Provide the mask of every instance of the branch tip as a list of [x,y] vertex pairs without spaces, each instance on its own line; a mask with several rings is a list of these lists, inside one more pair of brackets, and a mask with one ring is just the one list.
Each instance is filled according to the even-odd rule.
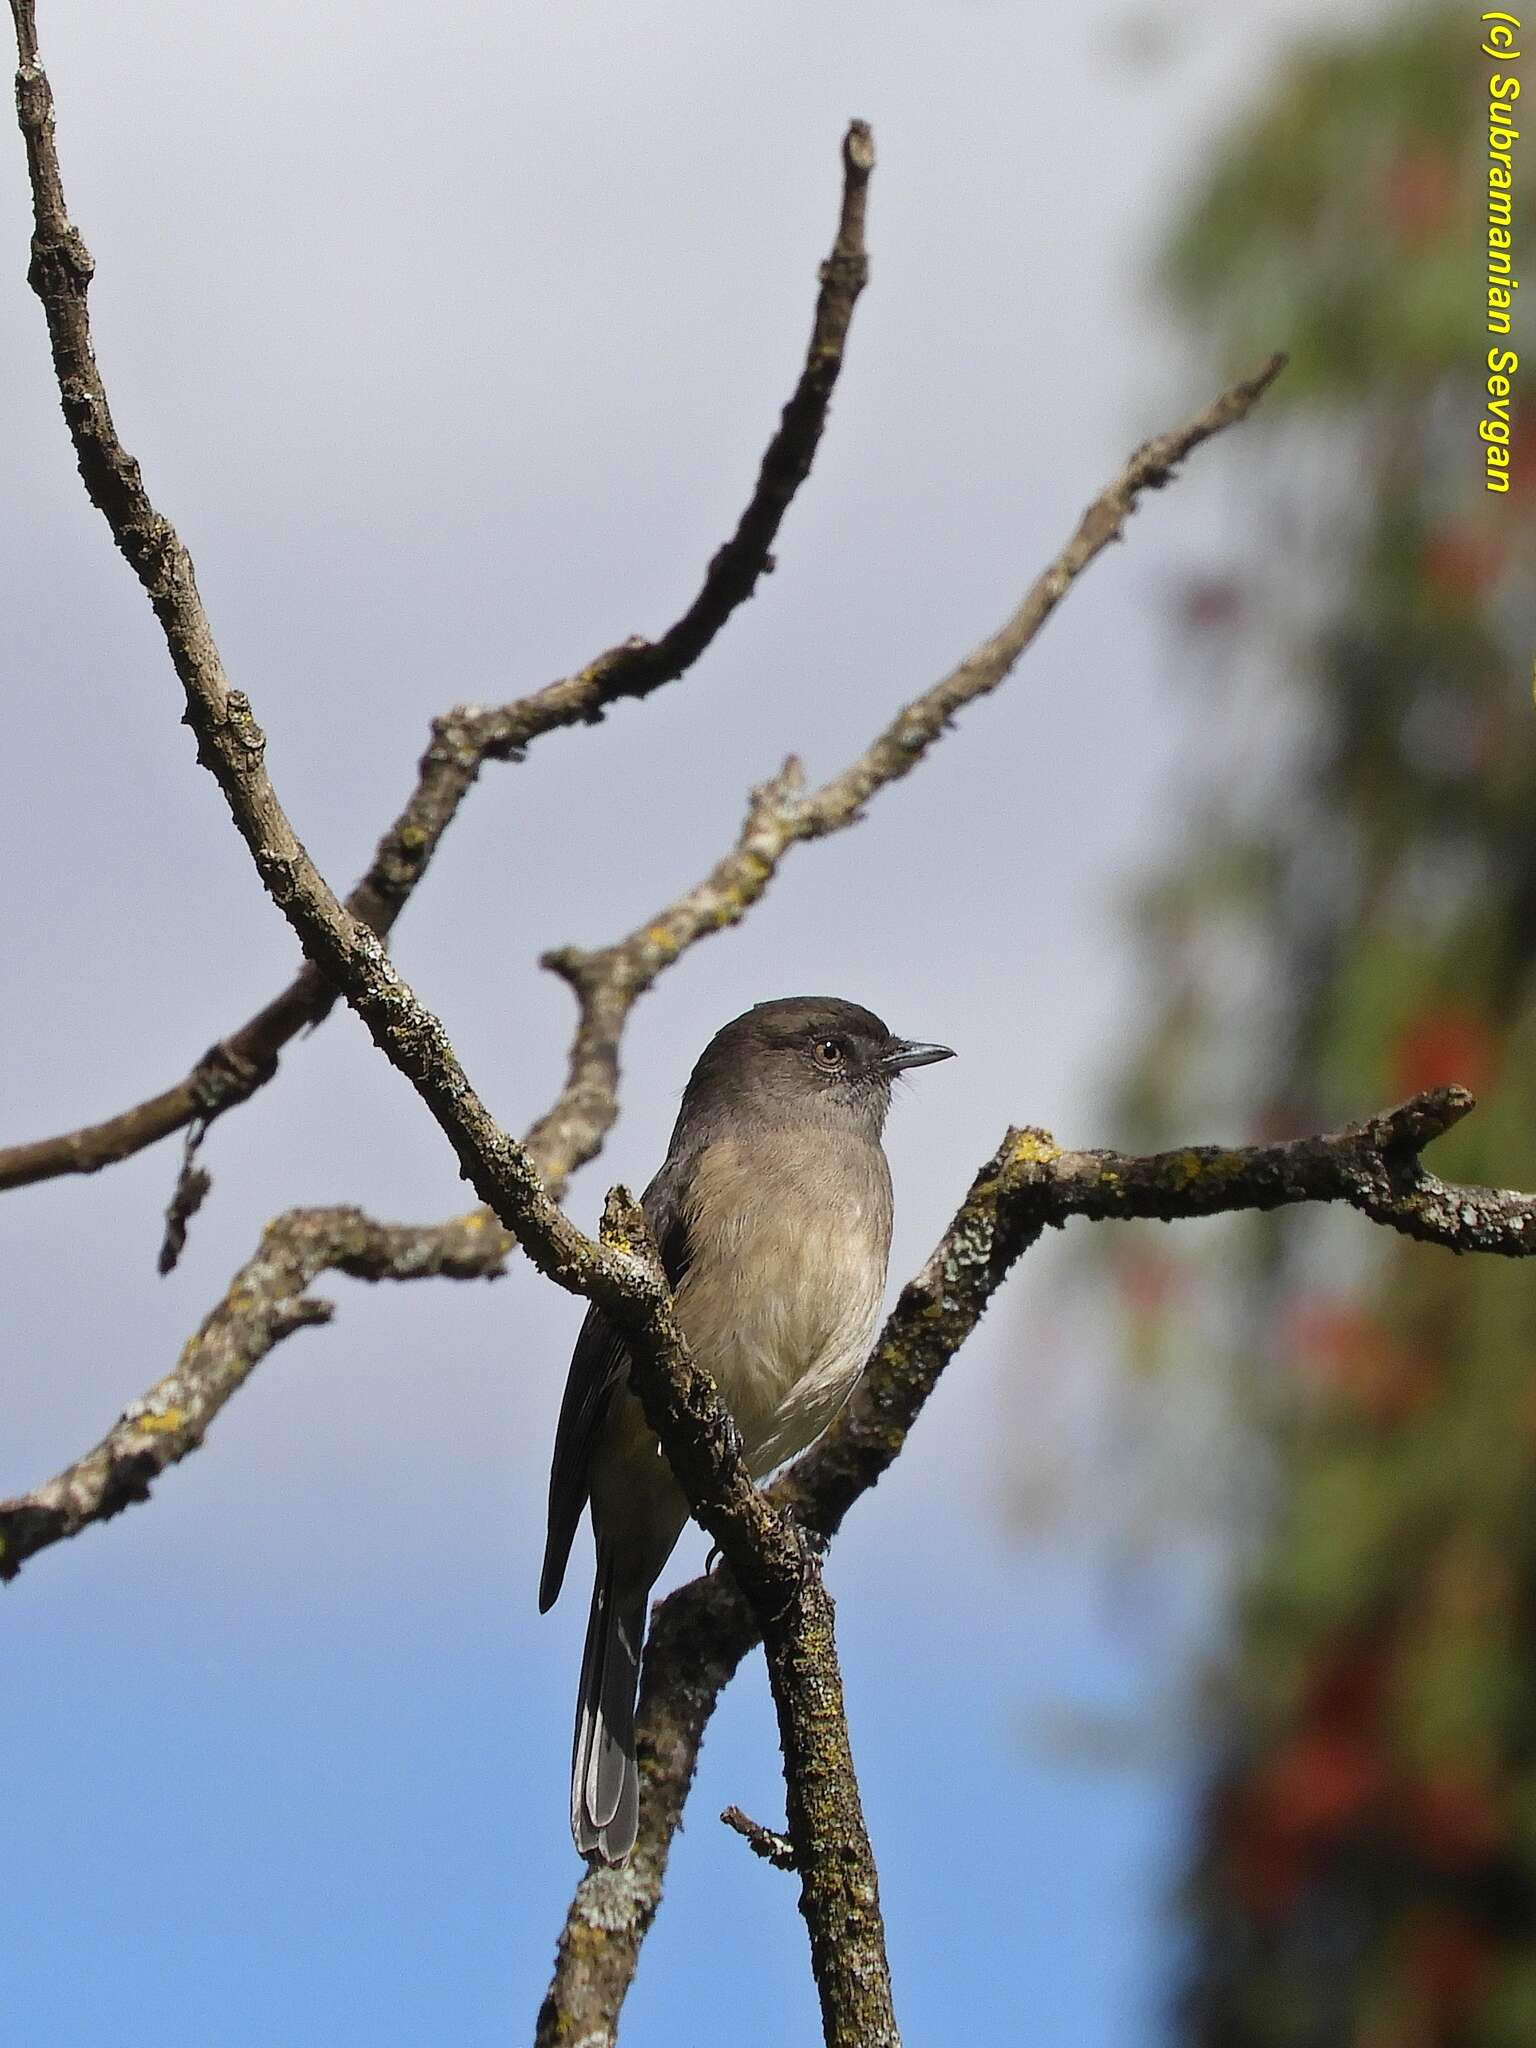
[[1383,1129],[1383,1146],[1408,1147],[1417,1151],[1453,1128],[1476,1108],[1476,1097],[1461,1084],[1446,1084],[1423,1092],[1388,1110],[1379,1121]]
[[873,133],[868,121],[856,118],[851,120],[843,141],[843,158],[846,171],[852,177],[867,178],[874,168],[876,159]]
[[797,1859],[793,1844],[786,1834],[766,1828],[749,1817],[740,1807],[733,1804],[725,1808],[720,1815],[721,1821],[744,1838],[756,1855],[780,1869],[789,1871],[797,1868]]
[[1286,351],[1275,351],[1268,361],[1242,389],[1250,401],[1262,395],[1288,366],[1290,357]]

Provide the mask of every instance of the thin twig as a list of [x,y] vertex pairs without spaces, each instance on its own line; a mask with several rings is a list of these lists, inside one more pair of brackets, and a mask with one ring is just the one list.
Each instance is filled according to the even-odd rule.
[[202,1205],[211,1189],[212,1181],[208,1171],[196,1163],[207,1127],[201,1119],[195,1119],[188,1127],[173,1195],[165,1213],[165,1226],[156,1268],[163,1277],[175,1269],[185,1248],[190,1221]]
[[739,1806],[732,1804],[722,1810],[720,1820],[744,1838],[757,1856],[783,1870],[793,1870],[796,1866],[795,1849],[787,1835],[767,1828],[749,1817]]

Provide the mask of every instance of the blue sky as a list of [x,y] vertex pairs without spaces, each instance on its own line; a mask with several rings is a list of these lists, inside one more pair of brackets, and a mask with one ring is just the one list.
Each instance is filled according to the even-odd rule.
[[[40,23],[74,213],[97,259],[97,342],[122,433],[191,548],[230,670],[267,726],[277,787],[323,868],[348,886],[403,796],[435,710],[520,694],[676,614],[738,511],[797,367],[836,209],[838,140],[850,114],[876,124],[873,265],[827,442],[764,588],[688,682],[485,775],[398,931],[397,954],[498,1114],[520,1130],[558,1086],[570,1008],[537,953],[615,937],[702,875],[735,831],[747,789],[794,749],[824,776],[1003,617],[1131,445],[1211,395],[1191,343],[1161,328],[1143,277],[1168,211],[1291,28],[1338,14],[1298,0],[1156,21],[1101,4],[1050,14],[1003,4],[538,9],[480,4],[368,8],[45,5]],[[274,2048],[513,2040],[530,2027],[574,1877],[563,1789],[583,1598],[534,1615],[545,1459],[579,1308],[520,1269],[493,1287],[327,1285],[340,1317],[285,1344],[150,1505],[39,1559],[0,1597],[10,1890],[0,1925],[0,2038],[38,2048]],[[571,1200],[590,1224],[608,1179],[649,1177],[694,1054],[721,1019],[768,995],[834,989],[961,1053],[902,1095],[889,1137],[899,1205],[892,1282],[917,1265],[1008,1121],[1043,1122],[1077,1143],[1113,1137],[1105,1086],[1138,1000],[1119,904],[1176,837],[1186,726],[1165,602],[1180,577],[1248,562],[1264,545],[1238,455],[1223,445],[1152,503],[1051,624],[1018,677],[848,836],[797,852],[746,927],[689,955],[633,1017],[623,1123]],[[1063,1706],[1129,1714],[1165,1698],[1170,1650],[1115,1617],[1088,1533],[1009,1537],[1010,1453],[1038,1420],[1019,1386],[1103,1383],[1091,1322],[1049,1311],[1059,1264],[1040,1256],[1008,1291],[834,1554],[855,1743],[886,1891],[898,2003],[911,2044],[1018,2026],[1020,1983],[1040,2048],[1153,2041],[1179,1938],[1165,1907],[1184,1821],[1189,1753],[1137,1772],[1071,1762],[1030,1732]],[[28,225],[19,139],[0,173],[3,663],[9,724],[0,769],[6,1005],[0,1131],[19,1140],[109,1113],[167,1083],[286,979],[293,952],[192,752],[150,613],[77,485],[24,272]],[[215,1191],[171,1280],[152,1272],[173,1150],[0,1204],[8,1360],[0,1393],[0,1493],[25,1489],[85,1449],[166,1366],[276,1210],[337,1200],[403,1219],[451,1214],[464,1197],[435,1129],[346,1015],[335,1017],[209,1145]],[[753,1668],[723,1706],[623,2035],[635,2048],[698,2041],[813,2039],[814,2009],[792,1889],[712,1818],[731,1799],[770,1822],[783,1808],[761,1674]],[[1172,1651],[1209,1635],[1195,1600]]]
[[[505,1574],[402,1590],[400,1600],[339,1600],[324,1581],[232,1596],[194,1578],[146,1600],[103,1587],[82,1545],[49,1583],[41,1571],[11,1593],[29,1649],[8,1685],[7,1720],[36,1733],[7,1790],[7,1826],[25,1867],[0,1939],[9,2040],[81,2048],[131,2041],[409,2043],[439,2040],[446,2020],[467,2044],[494,2044],[538,2004],[572,1868],[560,1785],[571,1644],[508,1602]],[[1134,1701],[1135,1673],[1083,1624],[1095,1596],[1082,1575],[989,1550],[869,1559],[851,1532],[841,1617],[850,1711],[882,1881],[900,2007],[910,2040],[941,2039],[958,2004],[970,2026],[1004,2029],[1017,2014],[1017,1963],[1031,1957],[1030,2008],[1042,2037],[1111,2048],[1134,2017],[1145,2027],[1168,1938],[1158,1904],[1178,1788],[1144,1774],[1100,1773],[1034,1754],[1013,1724],[1031,1704],[1070,1694],[1113,1709]],[[767,1815],[783,1810],[766,1683],[755,1662],[730,1691],[714,1728],[628,2019],[633,2039],[709,2040],[676,2016],[734,2010],[730,2037],[747,2045],[815,2037],[815,2008],[792,1881],[756,1861],[713,1817],[730,1800]]]

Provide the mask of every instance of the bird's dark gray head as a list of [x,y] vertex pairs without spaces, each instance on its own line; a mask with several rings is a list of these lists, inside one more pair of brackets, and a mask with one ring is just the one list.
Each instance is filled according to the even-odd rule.
[[808,1120],[861,1126],[876,1138],[883,1128],[895,1076],[905,1069],[953,1057],[951,1048],[897,1038],[877,1015],[855,1003],[831,997],[792,997],[759,1004],[720,1029],[699,1058],[685,1092],[680,1122],[710,1125],[725,1117],[746,1116],[773,1122]]

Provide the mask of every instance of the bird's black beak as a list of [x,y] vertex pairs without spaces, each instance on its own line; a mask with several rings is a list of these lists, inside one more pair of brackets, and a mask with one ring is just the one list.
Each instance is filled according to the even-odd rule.
[[897,1040],[878,1062],[882,1071],[893,1073],[941,1061],[955,1056],[952,1048],[939,1044]]

